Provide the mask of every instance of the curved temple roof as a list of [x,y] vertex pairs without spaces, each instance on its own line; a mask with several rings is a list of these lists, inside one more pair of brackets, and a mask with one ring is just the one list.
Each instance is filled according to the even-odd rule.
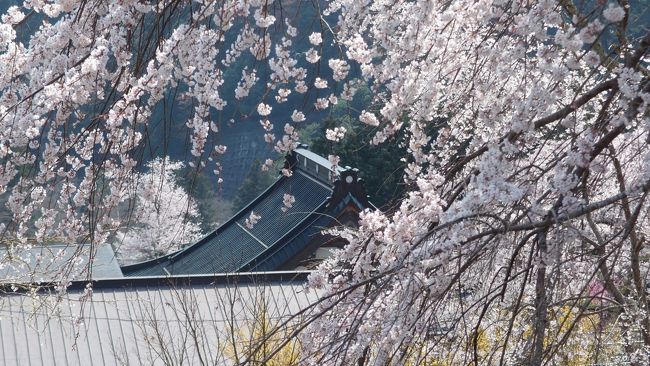
[[[261,271],[271,271],[276,270],[305,248],[311,238],[334,220],[341,209],[341,200],[347,196],[343,191],[354,193],[352,199],[359,209],[370,207],[362,190],[341,189],[342,186],[357,186],[356,171],[337,169],[341,177],[333,186],[330,180],[331,166],[328,160],[302,148],[297,148],[291,155],[287,156],[286,166],[292,169],[293,173],[291,177],[282,176],[270,187],[252,202],[220,227],[196,243],[180,251],[150,261],[122,267],[125,276],[157,276],[237,272],[250,270]],[[293,206],[286,212],[282,212],[284,194],[291,194],[296,198]],[[252,211],[262,217],[252,228],[248,228],[245,222]]]

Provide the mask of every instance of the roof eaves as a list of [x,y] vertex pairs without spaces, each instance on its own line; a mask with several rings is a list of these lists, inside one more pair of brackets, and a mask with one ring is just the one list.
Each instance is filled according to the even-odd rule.
[[[311,271],[271,271],[267,272],[250,272],[228,273],[158,276],[141,276],[110,278],[95,280],[72,280],[66,290],[71,291],[83,290],[91,283],[93,289],[99,289],[133,287],[191,285],[213,285],[270,283],[285,282],[305,282]],[[6,283],[0,284],[0,296],[25,293],[35,289],[40,292],[56,291],[59,284],[50,282],[37,282],[32,284],[18,283]]]

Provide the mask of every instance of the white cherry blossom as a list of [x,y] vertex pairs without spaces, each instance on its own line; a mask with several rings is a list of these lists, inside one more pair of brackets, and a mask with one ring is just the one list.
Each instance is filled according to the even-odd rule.
[[322,37],[321,33],[317,32],[314,32],[309,35],[309,41],[312,45],[317,46],[321,44],[322,42]]

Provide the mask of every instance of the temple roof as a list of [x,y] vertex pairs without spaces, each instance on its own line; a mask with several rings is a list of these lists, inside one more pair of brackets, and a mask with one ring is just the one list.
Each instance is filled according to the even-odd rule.
[[[182,250],[150,261],[121,267],[125,276],[156,276],[237,272],[244,271],[270,271],[277,270],[294,256],[303,251],[310,240],[331,223],[346,204],[351,203],[357,206],[359,210],[369,206],[363,190],[356,189],[358,181],[355,170],[337,168],[339,179],[333,184],[330,179],[332,171],[329,161],[303,148],[298,148],[286,159],[286,166],[293,171],[291,177],[280,176],[275,183],[228,221],[196,243]],[[294,195],[295,201],[286,213],[281,211],[284,194]],[[252,212],[262,217],[252,228],[248,228],[245,222]]]

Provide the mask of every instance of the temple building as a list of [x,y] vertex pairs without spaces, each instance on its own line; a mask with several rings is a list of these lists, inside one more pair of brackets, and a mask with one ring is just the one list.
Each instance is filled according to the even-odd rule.
[[[221,226],[197,242],[177,252],[145,262],[120,267],[125,276],[155,276],[245,272],[261,272],[312,268],[315,263],[327,256],[330,250],[345,245],[341,240],[321,233],[325,229],[343,225],[357,225],[359,211],[374,207],[369,203],[357,170],[349,168],[337,168],[336,175],[331,169],[332,165],[328,160],[302,147],[295,150],[286,158],[285,165],[292,173],[289,177],[281,175],[276,182]],[[282,212],[284,194],[292,195],[296,200],[286,212]],[[251,227],[245,222],[253,212],[261,218]]]

